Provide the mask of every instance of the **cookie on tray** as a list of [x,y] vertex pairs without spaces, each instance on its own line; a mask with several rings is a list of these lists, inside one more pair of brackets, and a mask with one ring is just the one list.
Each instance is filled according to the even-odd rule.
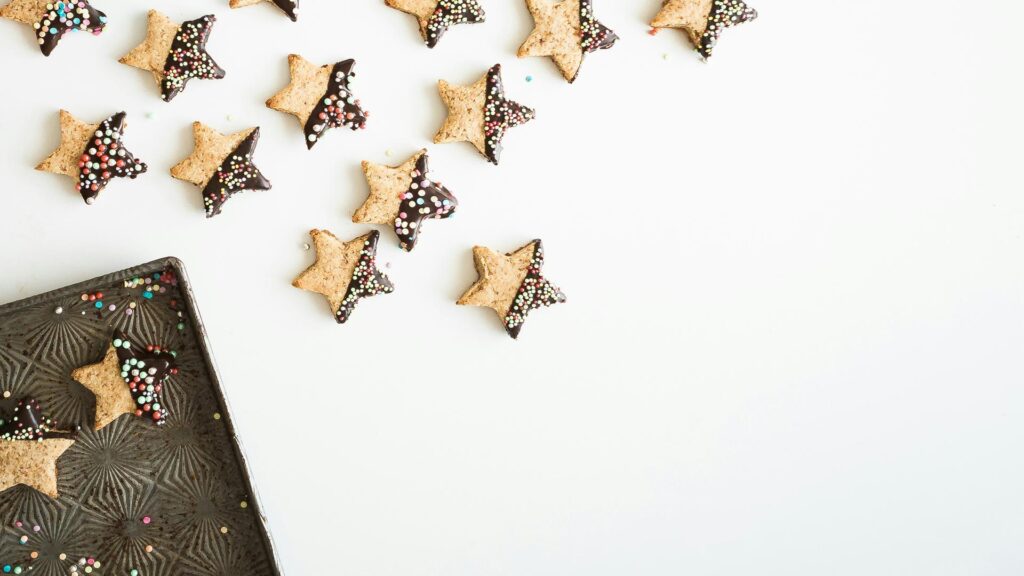
[[58,497],[56,461],[75,441],[77,431],[59,429],[54,421],[46,417],[40,403],[32,397],[21,398],[10,414],[0,414],[0,492],[19,484],[26,485],[54,498]]
[[101,429],[123,414],[132,414],[161,425],[165,422],[168,412],[162,400],[163,387],[167,378],[177,372],[176,362],[173,354],[153,345],[143,345],[128,338],[117,329],[112,336],[110,345],[103,359],[98,362],[75,369],[71,376],[94,394],[96,399],[95,430]]

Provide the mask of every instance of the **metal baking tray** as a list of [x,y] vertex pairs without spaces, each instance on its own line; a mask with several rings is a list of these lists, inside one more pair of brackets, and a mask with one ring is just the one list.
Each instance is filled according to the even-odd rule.
[[[161,576],[183,575],[236,576],[281,575],[281,571],[235,430],[184,267],[176,258],[165,258],[0,307],[0,413],[9,415],[19,397],[38,398],[47,416],[56,419],[60,427],[81,426],[77,441],[57,460],[58,496],[56,500],[20,483],[0,493],[0,575],[63,576],[70,574]],[[101,360],[116,328],[138,342],[175,350],[178,372],[167,379],[162,397],[169,414],[163,426],[127,413],[98,431],[93,431],[95,396],[70,376],[74,369]],[[0,462],[0,466],[17,466],[11,462]]]

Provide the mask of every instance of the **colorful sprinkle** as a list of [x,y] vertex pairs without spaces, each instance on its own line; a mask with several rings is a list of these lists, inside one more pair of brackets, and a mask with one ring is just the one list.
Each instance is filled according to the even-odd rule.
[[501,151],[501,143],[506,131],[511,128],[525,123],[535,118],[535,112],[531,109],[505,98],[504,90],[501,78],[501,65],[497,64],[488,70],[484,123],[486,156],[493,164],[498,164]]
[[519,288],[515,299],[504,320],[507,331],[512,338],[517,338],[529,312],[538,308],[565,302],[566,298],[562,292],[550,282],[544,278],[541,272],[544,262],[543,244],[537,239],[534,243],[534,255],[526,275]]
[[428,48],[434,48],[448,29],[450,27],[458,24],[477,23],[484,22],[485,14],[482,8],[476,0],[439,0],[424,30],[425,41]]
[[269,190],[271,185],[254,164],[252,159],[260,132],[259,128],[255,128],[223,162],[203,190],[203,199],[207,218],[211,218],[221,212],[223,206],[231,196],[244,190]]
[[428,156],[424,152],[417,161],[415,169],[410,175],[411,180],[410,187],[402,196],[394,226],[402,248],[410,252],[415,246],[422,223],[425,219],[444,219],[453,216],[459,203],[454,195],[440,183],[432,181],[428,165]]
[[79,160],[79,181],[76,188],[87,204],[92,204],[111,179],[127,177],[133,179],[147,171],[147,165],[139,160],[123,146],[121,139],[125,129],[125,112],[120,112],[103,121],[88,143]]
[[335,315],[338,323],[345,323],[349,318],[357,303],[360,299],[394,291],[391,281],[377,269],[376,260],[376,254],[379,237],[379,232],[372,231],[365,240],[363,249],[348,286],[346,294]]
[[91,32],[95,35],[100,34],[106,26],[107,18],[105,14],[93,8],[87,0],[75,0],[73,1],[57,1],[46,4],[46,11],[34,26],[40,47],[44,55],[49,56],[63,37],[70,32],[85,31]]
[[112,343],[116,350],[120,366],[120,375],[128,386],[137,406],[134,414],[139,417],[145,416],[159,425],[163,425],[168,414],[162,403],[161,396],[166,378],[178,373],[173,353],[152,345],[148,346],[143,349],[135,345],[120,332],[116,331]]
[[184,89],[190,79],[222,79],[226,74],[206,51],[206,46],[212,26],[216,19],[214,15],[207,15],[195,20],[185,22],[180,27],[173,41],[164,66],[164,78],[161,84],[162,98],[169,102]]
[[696,49],[705,59],[710,58],[721,34],[724,30],[735,25],[757,19],[757,12],[751,8],[742,0],[714,0],[707,21],[706,27],[697,44]]
[[[25,397],[20,400],[15,408],[10,420],[0,420],[0,442],[7,441],[38,441],[46,439],[72,439],[76,435],[73,431],[59,430],[56,422],[44,416],[40,403],[32,397]],[[39,532],[40,526],[34,526],[32,531]],[[26,542],[28,537],[23,535],[22,543]],[[5,398],[10,396],[9,392],[4,393]]]
[[353,70],[355,61],[350,59],[335,64],[332,70],[327,91],[312,110],[304,128],[306,138],[307,148],[311,149],[328,129],[339,127],[347,127],[353,131],[365,129],[369,113],[361,108],[360,102],[351,91],[351,85],[356,76]]

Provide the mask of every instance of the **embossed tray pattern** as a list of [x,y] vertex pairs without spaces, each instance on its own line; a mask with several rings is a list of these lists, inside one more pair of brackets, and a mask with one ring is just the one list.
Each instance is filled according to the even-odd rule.
[[[154,576],[188,575],[237,576],[280,575],[280,570],[236,438],[184,269],[177,259],[167,258],[0,307],[0,396],[0,412],[9,411],[17,399],[31,394],[42,403],[48,416],[61,424],[82,426],[78,440],[57,460],[59,498],[55,500],[21,484],[0,493],[0,575],[8,564],[34,576],[67,575],[83,557],[100,561],[91,574]],[[69,375],[76,368],[102,359],[115,327],[140,343],[157,345],[176,351],[179,373],[166,380],[163,396],[169,414],[163,427],[128,413],[98,431],[92,431],[95,397]],[[102,292],[101,306],[86,297]]]

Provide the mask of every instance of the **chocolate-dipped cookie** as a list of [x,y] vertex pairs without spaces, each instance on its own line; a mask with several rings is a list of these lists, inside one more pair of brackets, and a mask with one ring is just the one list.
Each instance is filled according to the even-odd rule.
[[727,28],[753,20],[757,17],[757,12],[751,8],[742,0],[664,0],[662,8],[652,21],[651,26],[656,29],[665,28],[679,28],[687,33],[697,52],[705,59],[710,58],[721,33]]
[[498,164],[504,136],[509,129],[534,119],[535,113],[532,109],[505,98],[500,64],[496,64],[472,86],[453,85],[443,80],[439,81],[439,93],[448,109],[448,116],[434,138],[434,143],[460,142],[464,141],[471,142],[491,163]]
[[168,103],[185,89],[188,82],[193,79],[223,79],[226,73],[207,52],[206,45],[216,18],[212,14],[178,24],[156,10],[151,10],[148,15],[148,29],[145,41],[119,60],[121,63],[152,72],[161,90],[161,98]]
[[107,21],[106,15],[92,6],[89,0],[12,0],[9,4],[0,8],[0,17],[10,19],[32,27],[41,50],[45,56],[49,56],[66,34],[73,32],[88,32],[98,36],[105,28]]
[[476,246],[473,250],[474,261],[479,277],[478,281],[464,293],[457,303],[463,305],[487,307],[493,309],[501,319],[508,334],[514,339],[518,337],[528,314],[535,309],[565,302],[566,298],[562,292],[543,276],[544,252],[541,240],[535,240],[515,251],[504,255],[485,247]]
[[376,252],[380,232],[373,231],[347,242],[341,240],[326,230],[312,230],[310,234],[316,250],[316,262],[293,281],[293,286],[321,294],[327,299],[334,317],[339,324],[347,322],[360,299],[393,292],[394,288],[388,277],[378,270],[376,263]]
[[318,67],[298,55],[292,54],[289,58],[290,84],[265,103],[269,108],[294,115],[302,126],[307,149],[311,149],[327,131],[333,128],[342,127],[355,131],[365,128],[369,113],[362,108],[360,100],[355,97],[351,87],[356,75],[354,71],[355,61],[351,59]]
[[60,110],[61,142],[58,148],[35,168],[39,170],[67,176],[76,180],[76,190],[87,204],[92,204],[112,179],[126,177],[132,179],[147,171],[147,165],[135,157],[124,145],[123,138],[127,126],[125,113],[121,112],[113,115],[98,124],[89,124],[79,121],[70,112]]
[[443,219],[451,217],[459,204],[454,195],[430,174],[428,153],[424,148],[401,165],[388,166],[365,161],[361,164],[369,187],[369,197],[353,216],[353,222],[386,225],[392,226],[403,250],[410,251],[415,247],[424,222],[429,219]]
[[171,175],[175,178],[189,182],[201,188],[205,212],[208,219],[220,213],[225,203],[234,195],[245,190],[263,191],[271,189],[271,184],[255,165],[252,158],[259,138],[259,127],[252,128],[230,135],[224,135],[199,122],[193,123],[194,151],[188,158],[171,168]]
[[162,399],[163,389],[166,379],[177,372],[176,362],[173,354],[154,345],[143,345],[130,339],[118,329],[112,336],[110,346],[103,359],[96,363],[81,367],[73,371],[71,376],[94,394],[96,399],[95,430],[101,429],[123,414],[132,414],[160,425],[164,423],[168,414]]
[[428,48],[434,48],[450,27],[459,24],[481,23],[485,21],[485,12],[477,0],[385,0],[388,6],[417,17],[421,34]]
[[593,12],[593,0],[526,0],[526,4],[535,22],[535,28],[519,49],[518,57],[537,56],[550,56],[568,82],[572,83],[576,79],[586,54],[612,47],[618,39],[614,32],[597,20]]

